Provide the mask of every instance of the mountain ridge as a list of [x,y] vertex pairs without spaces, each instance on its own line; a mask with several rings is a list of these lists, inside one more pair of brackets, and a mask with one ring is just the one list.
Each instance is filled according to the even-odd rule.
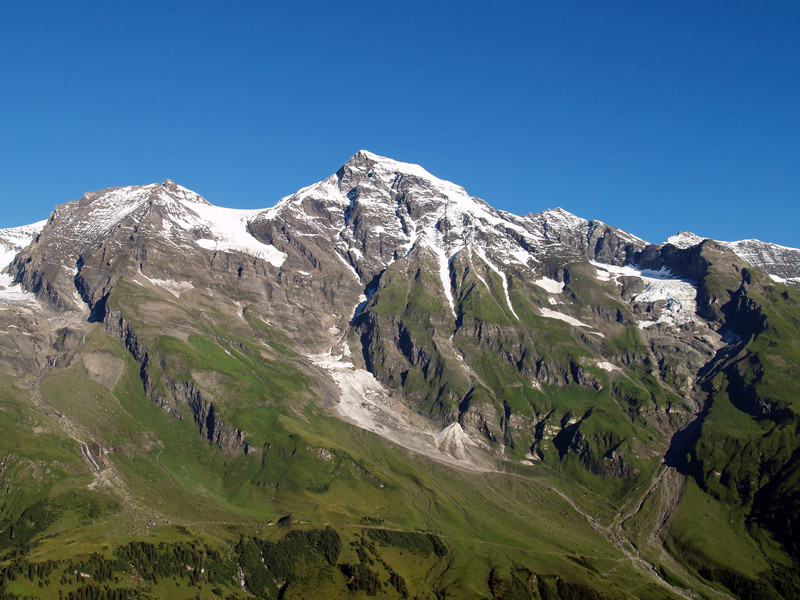
[[[176,197],[188,202],[213,206],[208,200],[169,179],[161,183],[107,188],[94,192],[88,192],[79,200],[68,204],[85,207],[100,199],[112,203],[128,192],[128,202],[116,203],[117,208],[133,203],[126,208],[132,213],[146,199],[138,197],[130,198],[131,193],[148,191],[155,195],[164,190],[169,190],[178,195]],[[339,169],[341,173],[352,164],[358,164],[362,161],[376,166],[385,173],[403,174],[427,180],[441,191],[446,190],[471,201],[477,201],[476,206],[490,207],[485,201],[469,196],[462,187],[434,176],[418,165],[396,161],[361,149]],[[543,227],[561,231],[566,228],[605,226],[602,221],[584,219],[558,207],[551,209],[546,209],[539,213],[529,213],[525,218],[502,210],[496,213],[512,219],[537,218]],[[763,269],[768,265],[763,256],[764,249],[783,250],[800,254],[800,249],[750,239],[733,242],[720,242],[730,247],[746,261],[749,257],[754,267]],[[292,201],[299,202],[310,193],[338,175],[338,173],[302,189],[283,198],[271,207],[256,209],[235,209],[215,207],[221,211],[241,211],[241,214],[264,220],[273,217]],[[41,230],[47,221],[41,221],[31,225],[3,229],[0,241],[8,253],[12,249],[22,249],[21,245],[12,241],[17,232]],[[660,245],[671,244],[684,249],[707,239],[692,233],[681,233],[668,238]],[[95,214],[93,220],[99,220],[98,229],[113,226],[114,221],[105,221],[100,214]],[[644,244],[649,243],[628,232],[622,232],[626,239]],[[117,221],[122,220],[127,213],[114,215]],[[762,251],[761,258],[752,248],[756,246]]]

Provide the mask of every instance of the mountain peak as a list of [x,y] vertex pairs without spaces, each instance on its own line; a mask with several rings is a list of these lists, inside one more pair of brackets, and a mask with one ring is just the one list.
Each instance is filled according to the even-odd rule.
[[546,209],[539,213],[542,218],[551,226],[559,226],[567,228],[576,228],[588,223],[586,219],[579,217],[560,207],[558,207],[551,209]]
[[377,154],[365,149],[360,149],[351,159],[351,160],[358,157],[365,159],[376,161],[384,160],[387,158]]
[[676,247],[683,249],[697,245],[706,239],[691,232],[681,231],[679,233],[671,236],[665,241],[666,244],[670,244]]
[[169,195],[174,199],[192,204],[211,205],[205,198],[193,191],[178,184],[171,179],[167,179],[161,184],[161,188],[169,192]]
[[444,192],[456,193],[460,195],[467,195],[463,187],[449,181],[437,177],[418,164],[404,162],[376,154],[370,151],[362,149],[346,162],[342,169],[349,168],[353,170],[367,169],[368,174],[377,172],[394,180],[398,175],[414,177],[425,181]]

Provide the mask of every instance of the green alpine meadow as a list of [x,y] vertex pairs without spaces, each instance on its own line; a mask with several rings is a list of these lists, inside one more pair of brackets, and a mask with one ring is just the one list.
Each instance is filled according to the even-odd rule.
[[174,182],[100,190],[56,207],[47,220],[0,234],[0,599],[348,599],[352,598],[542,600],[790,599],[800,597],[800,251],[754,240],[724,243],[683,232],[656,246],[600,221],[588,221],[557,208],[523,216],[506,213],[419,168],[361,150],[331,176],[262,210],[222,209]]

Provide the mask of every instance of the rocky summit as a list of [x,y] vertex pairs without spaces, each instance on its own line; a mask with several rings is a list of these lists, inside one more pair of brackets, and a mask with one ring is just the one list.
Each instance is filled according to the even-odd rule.
[[0,598],[356,598],[368,595],[395,598],[798,598],[800,410],[796,383],[800,378],[800,250],[754,240],[721,242],[682,232],[658,246],[600,221],[588,221],[557,208],[520,217],[500,210],[422,169],[361,150],[331,176],[261,210],[222,209],[173,181],[101,190],[57,207],[46,221],[0,232]]

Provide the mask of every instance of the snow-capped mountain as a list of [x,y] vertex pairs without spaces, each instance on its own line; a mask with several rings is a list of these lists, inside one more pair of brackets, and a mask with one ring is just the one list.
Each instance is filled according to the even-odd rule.
[[[361,151],[330,177],[279,201],[272,209],[239,210],[216,207],[198,195],[172,182],[110,189],[86,194],[82,199],[59,206],[48,221],[0,232],[5,266],[35,236],[43,234],[31,252],[40,255],[47,276],[21,264],[11,269],[15,280],[57,309],[82,307],[84,300],[74,288],[76,273],[98,247],[109,253],[113,247],[134,255],[140,277],[150,282],[180,282],[179,265],[152,260],[156,256],[180,247],[184,261],[210,253],[261,261],[296,281],[300,288],[332,280],[358,294],[352,307],[366,308],[366,301],[378,288],[380,275],[397,260],[427,254],[440,280],[439,294],[457,318],[453,263],[459,259],[471,264],[474,274],[488,290],[489,274],[498,277],[505,306],[513,316],[517,315],[509,293],[509,277],[540,282],[540,288],[563,287],[560,263],[572,256],[582,256],[601,265],[597,276],[607,278],[606,265],[630,267],[626,275],[650,282],[636,274],[637,264],[645,268],[667,268],[651,262],[656,249],[630,233],[556,209],[521,216],[499,211],[452,183],[437,178],[420,167]],[[800,250],[751,240],[721,243],[745,261],[773,276],[776,281],[797,285],[800,274]],[[640,304],[653,297],[675,306],[691,305],[690,292],[682,288],[676,296],[635,294],[631,298]],[[681,233],[665,242],[684,251],[705,241],[695,234]],[[337,327],[354,316],[347,303],[333,302],[332,312],[338,315]],[[580,320],[548,307],[539,314],[575,323]],[[692,281],[681,273],[673,274],[674,281]],[[42,297],[42,281],[47,283]]]
[[[631,358],[606,354],[602,341],[628,322],[651,339],[669,339],[685,348],[676,386],[688,392],[694,369],[699,369],[722,338],[720,321],[698,289],[707,261],[699,257],[704,238],[682,233],[658,247],[604,223],[582,219],[559,208],[522,216],[496,210],[461,187],[431,175],[421,167],[360,151],[334,174],[260,211],[220,208],[173,182],[103,190],[57,207],[47,222],[1,232],[10,258],[2,301],[32,312],[90,313],[90,320],[109,321],[109,299],[130,283],[188,304],[205,301],[232,302],[241,316],[247,309],[290,334],[313,362],[328,369],[330,353],[339,352],[341,367],[369,375],[347,393],[365,397],[367,387],[385,386],[384,398],[400,390],[441,426],[460,421],[475,443],[507,436],[510,423],[458,398],[482,379],[468,362],[469,344],[494,352],[512,342],[507,332],[486,330],[487,319],[528,332],[540,318],[577,333],[607,371]],[[596,377],[579,363],[560,364],[523,336],[504,352],[534,387],[573,381],[596,386]],[[799,274],[795,251],[753,241],[719,244],[778,279],[789,282]],[[430,374],[432,362],[462,373],[464,390],[449,392],[459,408],[441,404],[441,392],[454,386]],[[614,314],[584,294],[591,289],[619,306]],[[432,303],[423,323],[409,316],[415,302]],[[404,374],[419,368],[426,383],[411,390]],[[359,424],[377,432],[383,424],[363,417]],[[179,411],[175,398],[156,400]],[[416,433],[406,431],[400,438],[412,439]],[[532,443],[531,456],[543,453]]]
[[[795,383],[800,371],[793,351],[800,303],[800,250],[757,241],[719,242],[683,232],[656,246],[603,222],[582,219],[559,208],[521,216],[502,211],[416,166],[360,151],[331,176],[257,211],[221,208],[173,182],[101,190],[57,207],[47,221],[0,232],[0,393],[21,398],[13,410],[0,403],[0,424],[13,413],[24,431],[73,449],[89,470],[92,488],[122,499],[127,511],[151,502],[135,495],[148,486],[135,469],[142,463],[180,498],[194,476],[213,488],[218,468],[237,503],[249,495],[288,512],[312,502],[317,520],[379,518],[352,505],[367,488],[389,507],[392,491],[407,484],[403,474],[379,477],[371,450],[402,459],[401,471],[429,462],[450,473],[465,473],[484,497],[497,497],[493,484],[507,485],[514,508],[501,513],[506,520],[535,496],[513,491],[518,481],[550,496],[549,505],[580,507],[573,497],[538,483],[538,477],[571,478],[568,486],[615,510],[613,532],[592,516],[587,531],[633,564],[634,572],[673,594],[673,581],[633,551],[623,523],[634,518],[653,520],[659,564],[676,565],[681,558],[659,540],[675,511],[692,477],[713,502],[729,502],[763,525],[792,553],[793,510],[777,490],[792,489],[797,447]],[[685,584],[708,591],[693,562],[680,567]],[[46,463],[68,481],[80,469],[59,459]],[[0,483],[12,489],[5,460],[0,457]],[[188,446],[205,458],[187,465]]]

